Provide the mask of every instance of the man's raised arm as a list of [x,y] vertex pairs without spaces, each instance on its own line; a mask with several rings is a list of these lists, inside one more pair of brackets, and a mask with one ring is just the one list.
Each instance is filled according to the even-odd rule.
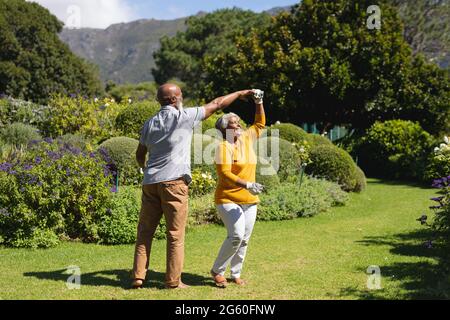
[[226,108],[231,105],[234,101],[240,98],[242,98],[249,97],[253,95],[253,91],[251,90],[241,90],[215,99],[209,103],[204,106],[205,112],[205,120],[207,119],[213,114],[218,111]]

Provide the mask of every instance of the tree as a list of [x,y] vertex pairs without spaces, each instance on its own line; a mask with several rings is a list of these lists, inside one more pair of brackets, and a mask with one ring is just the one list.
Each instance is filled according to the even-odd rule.
[[185,32],[180,32],[173,38],[165,37],[161,38],[161,48],[154,55],[157,68],[153,70],[153,74],[157,83],[161,84],[173,78],[176,78],[186,83],[186,93],[192,96],[199,92],[204,85],[204,73],[205,67],[204,62],[207,57],[215,56],[224,52],[235,53],[237,48],[234,45],[234,40],[236,36],[241,35],[245,37],[253,28],[260,28],[269,24],[271,17],[267,14],[258,14],[248,11],[235,8],[219,10],[209,14],[193,16],[186,21],[187,29]]
[[0,92],[16,97],[42,103],[46,102],[51,93],[71,93],[83,95],[94,95],[102,92],[102,88],[94,66],[87,63],[72,53],[68,47],[58,37],[58,33],[62,30],[63,24],[46,9],[36,3],[31,3],[24,0],[0,0],[0,42],[2,46],[0,53]]
[[357,129],[367,128],[376,121],[398,118],[420,121],[423,127],[435,134],[449,124],[449,75],[435,66],[425,63],[421,57],[413,57],[410,48],[403,38],[403,29],[394,7],[381,1],[382,22],[381,29],[368,29],[366,23],[369,15],[366,11],[371,4],[369,0],[340,0],[332,1],[304,0],[289,13],[280,13],[266,29],[253,31],[249,36],[236,38],[237,52],[229,53],[225,52],[206,58],[206,84],[202,93],[209,98],[243,87],[259,87],[266,91],[266,103],[269,121],[281,120],[298,124],[305,122],[317,122],[324,130],[335,125],[348,125]]

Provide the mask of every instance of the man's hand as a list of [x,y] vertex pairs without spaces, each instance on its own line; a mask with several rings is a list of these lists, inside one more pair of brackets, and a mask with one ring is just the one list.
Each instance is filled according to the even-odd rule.
[[204,106],[205,110],[205,120],[211,116],[213,114],[218,111],[226,108],[232,104],[232,103],[238,99],[244,99],[252,96],[254,91],[250,90],[241,90],[225,96],[220,97],[215,99],[211,102]]
[[254,182],[247,182],[246,187],[247,190],[253,195],[257,195],[261,193],[264,189],[264,186],[258,183]]

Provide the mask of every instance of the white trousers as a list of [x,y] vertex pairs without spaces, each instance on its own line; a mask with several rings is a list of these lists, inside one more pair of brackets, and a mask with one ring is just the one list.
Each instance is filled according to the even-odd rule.
[[255,223],[257,211],[257,204],[245,205],[240,205],[232,203],[225,204],[217,205],[218,212],[227,230],[227,237],[223,243],[212,269],[213,273],[224,275],[227,267],[230,263],[231,271],[231,277],[235,279],[240,277],[241,272],[246,253],[249,240]]

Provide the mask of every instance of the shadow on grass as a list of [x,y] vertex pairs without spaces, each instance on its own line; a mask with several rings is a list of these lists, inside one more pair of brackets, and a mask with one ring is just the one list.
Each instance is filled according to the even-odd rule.
[[[125,289],[130,289],[131,279],[131,274],[130,270],[122,269],[118,269],[114,270],[110,270],[86,273],[81,273],[81,285],[86,286],[104,286],[117,287]],[[42,272],[28,272],[24,273],[24,276],[29,277],[34,277],[43,280],[50,280],[66,282],[70,276],[66,269]],[[143,287],[150,288],[165,289],[165,273],[149,270],[147,273],[146,280]],[[212,279],[195,274],[187,273],[183,273],[182,278],[183,282],[191,286],[214,286]]]
[[[382,280],[399,281],[402,292],[390,292],[385,289],[377,290],[361,290],[351,287],[341,290],[341,295],[348,296],[355,296],[361,299],[450,299],[450,279],[449,248],[434,240],[431,247],[428,247],[428,240],[435,238],[433,233],[430,229],[425,229],[407,233],[399,234],[389,237],[367,237],[358,242],[363,245],[370,246],[391,246],[390,252],[394,255],[413,257],[427,257],[432,261],[405,262],[398,262],[384,266],[380,265]],[[366,272],[366,270],[358,270],[362,272]]]

